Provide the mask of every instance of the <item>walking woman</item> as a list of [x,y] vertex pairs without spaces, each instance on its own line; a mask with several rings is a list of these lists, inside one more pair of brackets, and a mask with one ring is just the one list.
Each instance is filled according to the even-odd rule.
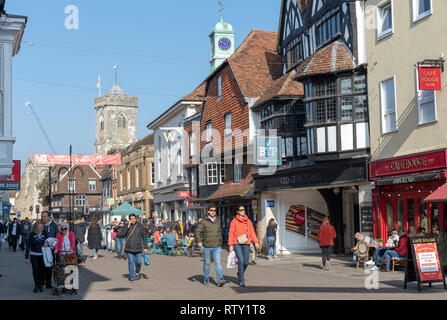
[[[330,270],[330,257],[332,249],[334,245],[334,240],[337,236],[334,227],[330,224],[329,219],[325,217],[321,226],[318,232],[318,239],[319,245],[322,251],[322,266],[323,270]],[[326,265],[327,262],[327,267]]]
[[277,259],[278,258],[276,254],[276,241],[277,229],[277,225],[275,222],[274,218],[270,218],[267,228],[267,234],[268,254],[268,258],[269,260],[273,258]]
[[26,247],[25,254],[25,261],[27,265],[31,261],[32,268],[35,287],[34,288],[34,293],[37,293],[38,291],[43,292],[43,286],[45,282],[45,267],[43,259],[42,248],[45,242],[45,237],[43,233],[43,226],[41,222],[36,222],[33,227],[32,231],[28,235],[28,236],[25,240]]
[[98,251],[101,245],[102,238],[102,234],[101,229],[96,220],[93,220],[90,225],[88,229],[87,242],[88,240],[88,248],[92,250],[94,254],[93,259],[97,259],[98,257]]
[[259,248],[258,240],[255,233],[252,223],[248,218],[245,211],[245,207],[239,204],[237,211],[236,217],[232,221],[230,225],[229,236],[228,240],[229,250],[231,253],[234,250],[238,260],[238,273],[239,285],[244,288],[245,286],[244,274],[249,262],[250,245],[253,241],[255,245],[257,251]]

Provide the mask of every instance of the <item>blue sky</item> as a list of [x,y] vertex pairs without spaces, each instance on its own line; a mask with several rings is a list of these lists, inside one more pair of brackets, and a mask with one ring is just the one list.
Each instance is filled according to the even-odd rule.
[[[73,144],[73,154],[94,154],[95,122],[94,100],[98,95],[96,84],[99,73],[101,77],[103,95],[114,83],[113,64],[119,64],[118,82],[128,95],[139,95],[138,134],[139,139],[151,133],[145,126],[183,96],[193,90],[209,73],[210,42],[208,36],[214,26],[220,19],[218,15],[219,6],[217,0],[166,1],[146,0],[69,0],[6,0],[6,13],[29,16],[23,39],[33,43],[33,47],[23,43],[19,54],[13,58],[13,133],[17,140],[14,146],[14,159],[22,160],[22,169],[29,153],[52,153],[35,119],[25,106],[25,102],[30,100],[46,130],[57,154],[68,154],[69,144]],[[280,0],[225,0],[224,20],[232,24],[236,32],[236,45],[240,44],[253,28],[277,32],[280,6]],[[65,7],[73,4],[79,8],[79,30],[69,30],[65,29]]]

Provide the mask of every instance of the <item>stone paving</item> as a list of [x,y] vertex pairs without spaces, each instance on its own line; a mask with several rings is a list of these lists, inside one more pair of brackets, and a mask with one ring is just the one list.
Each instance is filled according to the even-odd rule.
[[[19,248],[16,254],[3,246],[0,255],[0,299],[34,299],[57,300],[99,299],[126,300],[152,299],[171,300],[183,299],[206,300],[238,299],[247,300],[303,300],[326,299],[342,300],[347,299],[447,299],[447,293],[439,282],[431,288],[424,284],[422,293],[417,292],[416,283],[410,283],[407,290],[403,289],[404,272],[379,272],[379,290],[369,290],[365,288],[365,279],[368,275],[363,270],[351,267],[348,257],[333,257],[331,271],[321,270],[321,260],[320,256],[300,255],[282,257],[278,260],[270,261],[258,256],[256,265],[249,265],[246,274],[246,288],[239,287],[237,283],[236,269],[226,269],[227,250],[224,250],[222,261],[224,276],[229,282],[222,288],[216,287],[214,265],[211,265],[210,286],[205,288],[202,284],[202,259],[198,257],[191,258],[183,256],[170,257],[150,255],[151,265],[142,267],[142,279],[135,282],[128,282],[127,261],[118,260],[115,253],[101,249],[99,259],[95,260],[89,258],[86,265],[79,267],[80,287],[77,295],[52,296],[49,288],[42,293],[33,293],[32,265],[25,265],[24,254]],[[90,250],[84,252],[91,255]]]

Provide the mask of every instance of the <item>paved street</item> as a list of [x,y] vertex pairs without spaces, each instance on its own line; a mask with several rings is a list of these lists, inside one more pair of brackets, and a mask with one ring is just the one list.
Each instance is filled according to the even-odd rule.
[[[68,295],[53,297],[48,289],[43,293],[34,294],[31,265],[25,265],[23,253],[19,249],[15,254],[3,246],[0,256],[0,292],[0,299],[50,299],[54,300],[75,299],[192,299],[196,300],[205,299],[217,300],[222,299],[270,299],[274,300],[303,299],[447,299],[447,292],[442,291],[442,284],[436,284],[430,289],[424,284],[422,293],[417,292],[416,283],[410,283],[408,290],[403,289],[403,272],[380,273],[380,290],[365,290],[364,285],[365,275],[362,270],[348,267],[348,259],[332,259],[332,271],[324,271],[319,268],[320,258],[315,256],[296,256],[282,258],[278,261],[267,261],[259,256],[257,266],[250,265],[246,273],[247,288],[240,288],[237,284],[236,270],[228,270],[224,265],[224,276],[230,282],[222,288],[215,287],[214,271],[211,275],[211,285],[205,288],[201,283],[202,258],[151,256],[151,267],[143,267],[144,279],[130,283],[127,278],[127,262],[117,260],[114,253],[102,250],[100,258],[96,261],[89,259],[86,265],[80,267],[80,289],[78,295],[72,296]],[[222,262],[227,261],[225,252]]]

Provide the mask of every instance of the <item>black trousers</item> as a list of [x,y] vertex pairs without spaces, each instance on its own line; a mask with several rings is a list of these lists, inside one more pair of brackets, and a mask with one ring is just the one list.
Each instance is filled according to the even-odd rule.
[[14,247],[13,248],[14,253],[16,250],[18,237],[14,235],[11,235],[11,241],[10,246]]
[[45,282],[45,267],[43,259],[43,256],[38,256],[30,255],[31,264],[32,264],[33,275],[35,287],[40,287],[41,285],[42,287]]
[[321,246],[322,254],[322,263],[324,267],[326,265],[326,261],[330,261],[330,258],[332,250],[332,246],[323,246],[322,248]]

